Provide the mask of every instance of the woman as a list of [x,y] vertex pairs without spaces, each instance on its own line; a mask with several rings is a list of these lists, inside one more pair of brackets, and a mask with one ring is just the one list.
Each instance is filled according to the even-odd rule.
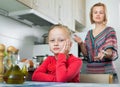
[[106,25],[107,23],[106,6],[102,3],[97,3],[93,5],[90,12],[90,16],[91,24],[95,24],[95,28],[91,30],[89,30],[86,36],[84,44],[81,38],[76,35],[74,36],[74,40],[79,43],[82,52],[84,56],[88,59],[87,68],[87,73],[116,73],[114,68],[113,61],[114,60],[118,58],[117,46],[117,42],[116,33],[114,29],[113,28]]

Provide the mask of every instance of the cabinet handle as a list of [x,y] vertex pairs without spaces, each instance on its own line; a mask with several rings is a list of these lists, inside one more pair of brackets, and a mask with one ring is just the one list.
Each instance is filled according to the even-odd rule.
[[59,19],[58,17],[59,20],[59,23],[63,22],[61,20],[61,6],[59,6],[59,10],[58,13],[59,11],[58,15]]

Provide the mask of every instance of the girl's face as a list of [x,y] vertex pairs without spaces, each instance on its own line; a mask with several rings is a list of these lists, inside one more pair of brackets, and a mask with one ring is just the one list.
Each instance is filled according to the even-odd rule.
[[50,49],[55,55],[59,53],[62,49],[64,47],[65,43],[68,38],[68,36],[65,31],[64,29],[58,28],[54,28],[54,29],[50,31],[49,36],[49,45]]
[[93,19],[95,23],[103,23],[104,22],[105,12],[104,7],[102,6],[95,6],[93,9],[92,15],[93,13]]

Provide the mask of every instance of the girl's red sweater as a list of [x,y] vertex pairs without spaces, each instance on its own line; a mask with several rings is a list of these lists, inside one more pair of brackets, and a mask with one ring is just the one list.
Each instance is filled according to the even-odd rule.
[[79,79],[80,73],[80,72],[82,65],[82,61],[81,59],[76,57],[71,54],[69,54],[69,58],[67,59],[66,60],[66,55],[65,55],[61,53],[59,55],[58,53],[57,60],[56,60],[54,56],[48,56],[44,61],[34,72],[32,76],[32,80],[34,81],[47,82],[79,82],[80,78]]

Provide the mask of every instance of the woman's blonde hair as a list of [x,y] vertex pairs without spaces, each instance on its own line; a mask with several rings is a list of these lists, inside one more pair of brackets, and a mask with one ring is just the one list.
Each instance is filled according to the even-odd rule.
[[95,21],[93,19],[93,8],[97,6],[103,6],[104,10],[104,15],[105,13],[104,20],[105,25],[107,22],[107,12],[106,5],[100,2],[95,4],[94,4],[91,9],[90,12],[90,18],[91,24],[95,23]]

